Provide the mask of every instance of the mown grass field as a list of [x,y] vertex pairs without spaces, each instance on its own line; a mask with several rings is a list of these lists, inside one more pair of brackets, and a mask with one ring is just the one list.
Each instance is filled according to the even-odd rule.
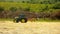
[[20,23],[14,23],[13,21],[9,21],[5,20],[7,21],[0,21],[0,34],[60,34],[60,22],[32,22],[22,23],[18,22]]

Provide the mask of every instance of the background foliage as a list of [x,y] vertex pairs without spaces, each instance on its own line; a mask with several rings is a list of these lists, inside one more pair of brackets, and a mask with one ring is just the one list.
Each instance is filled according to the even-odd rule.
[[[30,18],[30,17],[34,17],[35,18],[36,17],[37,18],[38,17],[38,18],[50,18],[50,19],[60,19],[59,17],[60,17],[60,14],[59,13],[60,13],[60,1],[59,0],[58,1],[56,0],[53,2],[53,0],[40,1],[38,2],[38,0],[37,1],[31,0],[30,1],[22,1],[22,2],[6,2],[5,0],[4,2],[0,2],[0,18],[13,18],[19,15],[20,13],[24,13],[26,16]],[[30,17],[29,17],[30,14]],[[38,3],[37,2],[38,2]]]

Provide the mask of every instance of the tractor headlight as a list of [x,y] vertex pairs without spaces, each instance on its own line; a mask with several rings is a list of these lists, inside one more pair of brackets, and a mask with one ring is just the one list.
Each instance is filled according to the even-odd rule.
[[15,17],[15,19],[18,18],[20,17]]

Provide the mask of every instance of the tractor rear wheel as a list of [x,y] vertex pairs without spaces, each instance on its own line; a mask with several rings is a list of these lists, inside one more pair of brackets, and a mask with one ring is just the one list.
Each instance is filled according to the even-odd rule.
[[23,19],[21,19],[21,23],[26,23],[27,21],[27,19],[25,18]]

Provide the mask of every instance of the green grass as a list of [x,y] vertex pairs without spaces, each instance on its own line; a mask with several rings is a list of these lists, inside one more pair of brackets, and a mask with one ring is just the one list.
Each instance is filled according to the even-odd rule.
[[60,20],[54,20],[46,18],[47,19],[40,18],[42,19],[40,19],[36,21],[43,22],[60,22]]
[[14,19],[6,18],[0,18],[0,21],[12,21]]
[[[41,18],[41,19],[35,21],[42,22],[60,22],[60,20],[56,20],[46,19]],[[0,18],[0,21],[13,21],[13,19],[7,18],[8,19],[4,18]]]

